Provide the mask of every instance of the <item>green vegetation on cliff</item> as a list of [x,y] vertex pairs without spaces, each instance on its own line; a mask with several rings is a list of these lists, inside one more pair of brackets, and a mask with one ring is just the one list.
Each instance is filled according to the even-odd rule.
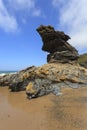
[[79,62],[80,63],[82,63],[87,62],[87,53],[80,55]]
[[86,68],[87,68],[87,53],[81,55],[80,56],[79,60],[78,60],[80,64]]

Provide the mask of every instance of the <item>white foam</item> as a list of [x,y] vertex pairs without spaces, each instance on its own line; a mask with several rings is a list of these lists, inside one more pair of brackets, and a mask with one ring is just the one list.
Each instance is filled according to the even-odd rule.
[[6,75],[6,73],[2,73],[1,75],[0,73],[0,76],[2,76]]

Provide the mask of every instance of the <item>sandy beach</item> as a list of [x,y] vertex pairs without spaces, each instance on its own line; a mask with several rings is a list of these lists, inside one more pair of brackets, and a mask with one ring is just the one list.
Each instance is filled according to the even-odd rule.
[[26,98],[26,96],[25,92],[9,92],[8,87],[0,87],[0,130],[87,130],[87,89],[86,87],[77,89],[65,88],[62,89],[62,91],[63,95],[59,96],[56,96],[52,94],[34,99],[30,100]]

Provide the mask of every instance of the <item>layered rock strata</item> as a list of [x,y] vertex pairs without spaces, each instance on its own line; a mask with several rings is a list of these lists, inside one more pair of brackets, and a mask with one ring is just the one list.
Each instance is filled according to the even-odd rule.
[[53,27],[49,26],[45,26],[41,25],[41,26],[37,28],[37,30],[41,37],[43,42],[43,46],[42,49],[43,51],[47,51],[49,53],[47,57],[47,62],[50,63],[54,62],[63,63],[77,63],[77,61],[79,57],[78,51],[67,42],[70,38],[70,37],[63,32],[57,31],[55,31]]
[[[61,91],[60,91],[62,87],[67,87],[76,88],[83,87],[87,86],[87,71],[86,69],[76,65],[76,67],[74,64],[74,66],[70,64],[63,64],[59,63],[55,64],[56,63],[49,63],[51,64],[46,64],[40,67],[39,67],[34,71],[33,75],[33,77],[34,75],[33,80],[30,81],[26,87],[26,93],[28,97],[29,98],[33,98],[45,95],[51,93],[55,94],[56,95],[60,95],[61,93]],[[32,75],[31,76],[32,78]]]
[[48,56],[47,57],[48,64],[42,65],[44,66],[36,67],[35,66],[29,67],[27,68],[14,74],[2,76],[0,76],[0,86],[6,86],[8,85],[10,90],[13,91],[17,91],[26,90],[27,97],[30,98],[28,99],[34,98],[52,93],[56,95],[60,95],[60,89],[63,87],[69,87],[76,88],[83,87],[87,86],[87,69],[82,67],[78,64],[78,59],[79,55],[77,50],[68,43],[67,40],[71,38],[63,32],[55,31],[53,27],[49,26],[40,26],[37,30],[41,36],[43,43],[42,51],[43,50],[49,52]]
[[84,68],[79,66],[79,65],[64,64],[58,63],[49,63],[51,64],[46,64],[40,67],[35,67],[33,66],[19,72],[15,74],[8,76],[7,74],[7,79],[5,75],[5,77],[0,78],[0,85],[9,85],[9,89],[12,91],[17,91],[26,90],[26,95],[27,93],[28,98],[33,98],[49,94],[50,93],[52,93],[59,96],[61,87],[70,87],[74,88],[83,87],[87,86],[87,69]]

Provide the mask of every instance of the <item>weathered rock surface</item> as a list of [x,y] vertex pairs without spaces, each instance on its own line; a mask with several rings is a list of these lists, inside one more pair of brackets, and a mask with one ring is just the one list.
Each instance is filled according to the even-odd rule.
[[42,50],[49,52],[48,56],[47,57],[48,64],[46,64],[40,67],[34,67],[36,66],[28,67],[27,69],[17,72],[19,73],[9,75],[1,76],[0,77],[0,86],[6,86],[8,85],[10,90],[13,91],[18,91],[25,90],[26,88],[26,93],[28,98],[33,98],[45,95],[51,93],[56,94],[54,95],[58,95],[62,94],[60,92],[61,87],[70,87],[75,88],[87,86],[87,69],[82,67],[78,64],[78,59],[79,55],[77,50],[68,43],[67,41],[70,37],[63,32],[55,31],[53,27],[49,26],[40,26],[37,30],[41,36],[41,37],[43,41],[43,45]]
[[[74,51],[74,53],[67,50],[68,51],[56,52],[52,53],[47,55],[47,62],[50,63],[55,63],[53,62],[60,63],[72,63],[70,64],[79,63],[77,62],[78,58],[79,54],[78,56]],[[77,55],[77,56],[76,57],[76,55]]]
[[[48,94],[52,92],[53,94],[58,95],[60,94],[60,91],[61,87],[69,87],[76,88],[80,87],[87,86],[87,70],[85,68],[75,65],[77,66],[73,65],[75,66],[68,64],[59,64],[49,63],[51,64],[46,64],[41,67],[39,67],[35,70],[33,80],[30,81],[26,87],[26,93],[30,99],[31,98],[32,98]],[[30,76],[32,77],[32,75]]]
[[52,53],[56,51],[62,51],[67,50],[67,48],[70,50],[72,50],[72,48],[75,49],[67,43],[65,42],[69,39],[71,38],[67,35],[63,33],[65,32],[63,32],[55,31],[53,27],[49,25],[50,26],[45,26],[41,25],[38,29],[37,27],[37,30],[39,33],[42,39],[43,43],[43,45],[42,50],[46,51],[50,53]]
[[[8,74],[4,76],[0,76],[0,86],[9,86],[9,87],[12,91],[16,91],[25,90],[25,89],[27,82],[27,77],[31,74],[33,73],[36,68],[35,66],[30,66],[32,67],[29,67],[24,70],[20,71],[15,74]],[[26,82],[25,84],[25,80],[26,78]],[[32,77],[33,79],[33,76]]]
[[0,86],[8,86],[9,85],[9,81],[14,74],[7,74],[3,76],[0,76]]
[[[37,27],[37,30],[41,37],[43,42],[43,45],[42,50],[46,51],[50,53],[47,57],[47,62],[55,62],[53,61],[60,63],[58,62],[62,63],[61,60],[62,57],[64,59],[64,63],[66,60],[66,63],[71,62],[73,63],[77,62],[77,60],[79,57],[78,51],[67,42],[68,38],[69,39],[71,38],[63,32],[57,31],[56,32],[52,26],[45,26],[41,25],[38,29]],[[73,62],[74,60],[75,62]]]
[[[60,64],[53,63],[49,63],[51,64],[46,64],[40,67],[30,67],[15,74],[8,76],[4,76],[1,78],[0,79],[0,86],[3,85],[9,85],[9,87],[11,90],[12,91],[18,91],[25,90],[26,88],[26,93],[29,98],[32,98],[42,96],[47,94],[52,93],[59,96],[61,87],[69,87],[76,88],[80,87],[87,86],[87,69],[84,68],[79,66],[79,65],[64,64],[58,63]],[[1,79],[3,79],[3,83],[2,81]]]

